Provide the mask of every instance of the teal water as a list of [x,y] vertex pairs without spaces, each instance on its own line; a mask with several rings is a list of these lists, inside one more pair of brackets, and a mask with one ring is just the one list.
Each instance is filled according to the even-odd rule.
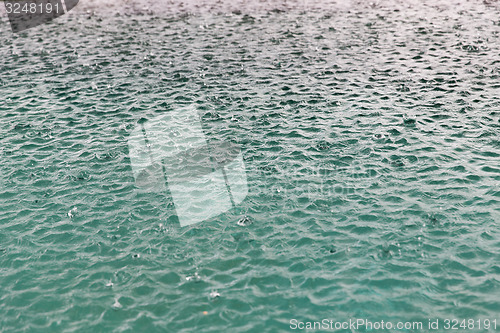
[[[10,33],[4,19],[0,39],[0,332],[291,332],[290,320],[310,321],[364,318],[373,321],[420,321],[453,319],[497,319],[500,331],[500,40],[500,8],[493,3],[473,1],[462,3],[357,3],[341,8],[314,3],[310,8],[261,6],[235,11],[227,9],[159,12],[129,9],[123,14],[96,9],[94,13],[79,12],[16,35]],[[193,103],[198,108],[207,137],[235,142],[241,146],[247,172],[249,194],[237,208],[205,222],[181,228],[170,197],[136,190],[126,140],[138,122]],[[250,223],[236,223],[245,215]]]

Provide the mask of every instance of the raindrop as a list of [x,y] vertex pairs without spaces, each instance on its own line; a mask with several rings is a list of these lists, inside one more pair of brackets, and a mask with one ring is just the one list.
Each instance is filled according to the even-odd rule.
[[212,291],[210,294],[210,298],[214,299],[220,297],[220,293],[217,291]]
[[247,216],[243,216],[237,223],[238,226],[247,226],[253,223],[252,219],[251,218]]
[[77,211],[77,207],[73,207],[68,213],[69,214],[67,214],[69,218],[73,218],[77,213],[78,209]]
[[121,303],[119,302],[118,298],[117,298],[112,306],[115,309],[119,309],[123,307]]

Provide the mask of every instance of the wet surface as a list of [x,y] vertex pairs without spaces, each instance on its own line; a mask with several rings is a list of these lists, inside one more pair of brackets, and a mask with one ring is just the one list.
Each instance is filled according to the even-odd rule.
[[[402,2],[329,4],[314,2],[259,4],[152,5],[146,9],[142,3],[129,3],[123,10],[90,1],[52,23],[12,35],[4,18],[0,36],[0,243],[2,329],[9,331],[193,331],[287,331],[290,319],[309,320],[363,318],[396,322],[431,318],[494,319],[500,307],[499,298],[500,64],[500,12],[498,4],[478,1],[433,4],[429,1],[418,5]],[[238,143],[246,165],[249,195],[237,208],[205,222],[181,228],[171,198],[163,193],[138,192],[131,169],[127,139],[139,122],[193,103],[198,108],[208,141]]]

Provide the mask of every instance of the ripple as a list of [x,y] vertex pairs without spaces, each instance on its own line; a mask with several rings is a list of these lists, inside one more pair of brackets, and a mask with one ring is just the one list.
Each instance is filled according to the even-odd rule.
[[[373,3],[279,1],[271,3],[242,1],[147,3],[137,0],[124,5],[101,0],[90,0],[51,24],[16,35],[3,31],[0,37],[2,47],[0,147],[0,256],[3,315],[1,327],[7,331],[113,331],[216,331],[286,331],[296,314],[312,320],[334,316],[340,320],[358,315],[372,320],[421,317],[493,318],[497,313],[499,227],[498,222],[499,141],[498,84],[498,6],[477,1],[407,3],[395,1]],[[247,170],[249,194],[238,208],[199,224],[180,228],[173,199],[165,192],[138,191],[131,171],[127,139],[136,124],[190,103],[198,107],[206,138],[240,143]]]

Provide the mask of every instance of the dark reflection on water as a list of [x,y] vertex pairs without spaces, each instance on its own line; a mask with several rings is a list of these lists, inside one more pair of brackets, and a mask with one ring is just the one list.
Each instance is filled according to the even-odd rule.
[[[494,318],[499,313],[499,139],[500,13],[497,2],[343,2],[338,4],[308,1],[265,4],[261,2],[171,5],[132,3],[120,7],[83,3],[52,23],[14,35],[3,23],[0,36],[0,186],[0,295],[3,327],[7,331],[34,330],[41,331],[193,331],[274,331],[289,329],[289,320],[346,320],[353,318],[390,321]],[[247,170],[249,195],[239,207],[214,219],[180,229],[172,200],[162,194],[138,192],[131,170],[127,140],[134,127],[144,118],[148,119],[192,103],[199,109],[205,134],[216,142],[235,142],[241,147]]]

